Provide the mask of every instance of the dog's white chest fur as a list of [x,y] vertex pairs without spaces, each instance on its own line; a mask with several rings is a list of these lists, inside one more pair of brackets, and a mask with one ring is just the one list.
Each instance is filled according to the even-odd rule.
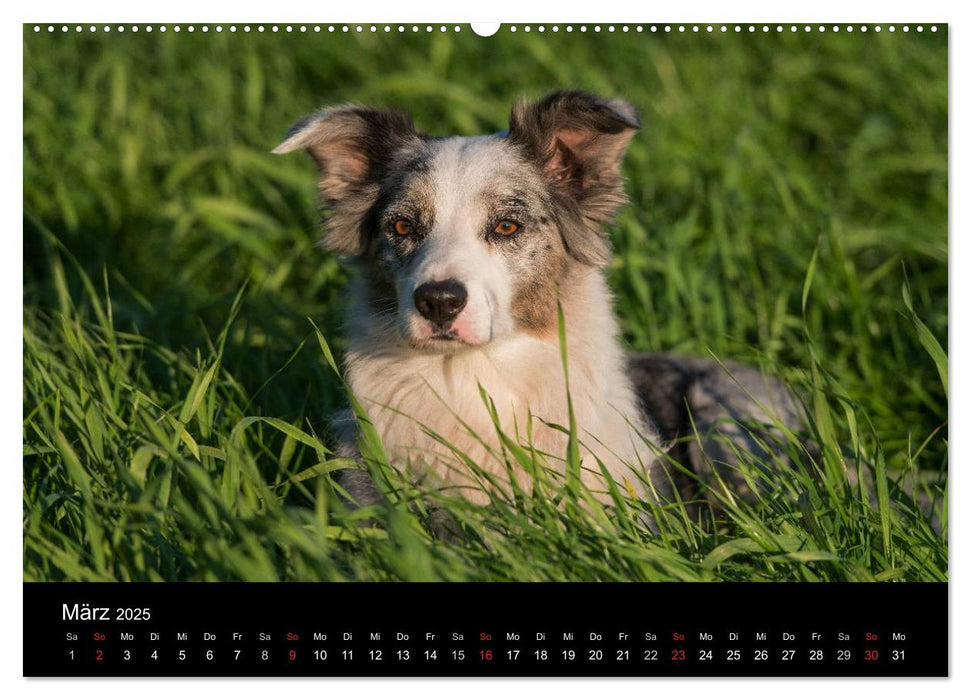
[[[446,442],[503,484],[509,479],[496,428],[480,389],[493,401],[504,433],[520,444],[529,444],[546,455],[549,466],[559,473],[564,473],[568,436],[546,423],[568,426],[569,418],[566,383],[556,332],[546,339],[521,332],[506,340],[446,355],[424,353],[399,344],[387,345],[374,336],[357,341],[347,355],[347,377],[354,394],[361,400],[383,440],[390,459],[400,468],[408,467],[415,478],[432,477],[443,488],[453,487],[468,499],[483,503],[489,497],[477,485],[470,469]],[[644,439],[657,442],[639,416],[636,399],[625,373],[623,353],[615,338],[617,331],[604,278],[595,271],[564,301],[570,392],[581,439],[582,479],[593,491],[606,492],[595,455],[619,484],[630,484],[640,493],[645,495],[644,470],[655,461]],[[525,472],[514,466],[516,479],[525,482]],[[526,436],[531,417],[531,436]]]

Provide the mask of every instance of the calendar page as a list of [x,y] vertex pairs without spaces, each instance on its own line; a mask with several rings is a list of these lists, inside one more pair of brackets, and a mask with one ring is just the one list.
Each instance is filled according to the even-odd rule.
[[92,24],[28,23],[23,26],[23,571],[25,676],[631,676],[948,676],[948,24],[644,23],[567,24],[235,23]]

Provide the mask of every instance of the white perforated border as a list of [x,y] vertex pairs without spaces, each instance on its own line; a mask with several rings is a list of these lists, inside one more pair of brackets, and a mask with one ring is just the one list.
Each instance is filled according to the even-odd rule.
[[[651,32],[676,33],[727,33],[732,31],[736,33],[777,32],[803,33],[816,32],[823,33],[827,31],[838,33],[842,30],[848,33],[856,31],[863,33],[870,31],[879,33],[885,30],[894,33],[898,28],[904,32],[910,32],[912,27],[918,33],[924,32],[926,27],[931,32],[938,32],[938,25],[934,24],[889,24],[885,25],[877,24],[861,25],[847,24],[716,24],[646,24],[628,25],[563,25],[562,31],[571,32],[575,31],[601,33],[605,28],[607,33]],[[523,32],[530,33],[533,29],[541,33],[546,31],[546,25],[524,25],[520,27],[510,24],[508,31],[514,33],[521,28]],[[553,33],[561,31],[561,25],[554,25],[549,28]]]
[[450,31],[456,33],[463,31],[462,25],[401,25],[355,24],[223,24],[128,25],[122,24],[99,25],[93,24],[78,25],[56,24],[35,24],[32,29],[36,33],[46,32],[77,33],[115,32],[122,33],[127,31],[131,33],[157,31],[163,33],[170,31],[177,33],[185,32],[220,33],[364,33],[390,33],[394,31],[401,33],[437,32],[445,33]]
[[[238,33],[390,33],[458,33],[464,30],[461,25],[399,24],[270,24],[185,24],[166,25],[84,24],[34,24],[33,32],[62,33],[111,33],[165,32]],[[782,33],[839,32],[851,33],[912,32],[923,33],[926,29],[935,34],[940,28],[935,24],[862,24],[700,24],[572,25],[512,25],[500,27],[500,32],[517,33],[573,32],[586,33],[730,33]],[[482,36],[490,35],[478,32],[474,26],[471,31]]]

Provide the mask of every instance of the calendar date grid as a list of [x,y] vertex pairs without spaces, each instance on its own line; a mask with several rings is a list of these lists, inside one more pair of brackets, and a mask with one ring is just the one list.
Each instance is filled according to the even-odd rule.
[[659,631],[630,632],[566,631],[513,632],[509,631],[324,631],[295,628],[284,631],[188,631],[160,633],[156,631],[66,632],[63,652],[68,663],[103,665],[250,665],[281,666],[310,665],[335,671],[351,666],[479,666],[483,668],[520,665],[639,666],[646,676],[660,667],[670,671],[697,665],[858,664],[872,665],[906,663],[908,648],[906,631],[763,631],[759,632]]
[[[893,583],[886,586],[792,584],[764,586],[650,584],[25,584],[25,675],[60,676],[440,676],[947,676],[947,587]],[[601,605],[605,599],[645,602],[641,607]],[[899,600],[922,601],[920,606],[900,607]]]

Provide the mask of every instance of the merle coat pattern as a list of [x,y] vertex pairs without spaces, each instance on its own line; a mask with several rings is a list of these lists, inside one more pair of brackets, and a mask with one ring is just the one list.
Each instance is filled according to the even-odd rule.
[[[619,330],[603,268],[612,254],[605,228],[626,201],[620,162],[640,123],[636,108],[621,99],[604,99],[580,92],[560,92],[513,107],[508,130],[495,135],[437,138],[418,132],[404,111],[351,105],[324,109],[299,121],[274,152],[308,151],[319,168],[319,191],[327,215],[323,246],[346,257],[360,272],[353,285],[345,375],[381,436],[391,459],[412,475],[481,503],[489,499],[489,490],[444,443],[442,438],[501,482],[508,477],[496,429],[479,387],[492,398],[500,428],[544,453],[552,469],[563,471],[568,438],[555,425],[568,425],[567,384],[558,336],[558,307],[564,316],[570,392],[581,439],[582,480],[593,492],[607,496],[598,460],[615,481],[640,498],[667,499],[675,487],[689,496],[691,482],[665,468],[664,450],[706,482],[717,472],[744,497],[750,487],[734,473],[735,448],[758,453],[772,422],[800,423],[798,407],[783,384],[749,367],[696,358],[626,354],[618,341]],[[380,498],[364,470],[348,470],[341,480],[358,504]],[[344,455],[355,455],[355,424],[349,413],[334,419]],[[701,440],[680,440],[697,430]],[[516,480],[529,478],[516,468]]]

